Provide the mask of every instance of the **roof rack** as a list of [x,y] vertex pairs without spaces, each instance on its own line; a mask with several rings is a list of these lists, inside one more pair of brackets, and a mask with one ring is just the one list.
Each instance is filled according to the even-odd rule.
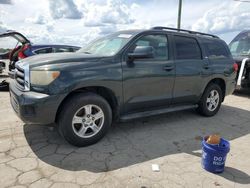
[[192,34],[199,35],[207,36],[215,38],[219,38],[218,36],[210,34],[203,33],[199,32],[193,31],[182,29],[180,29],[172,28],[168,27],[157,26],[150,29],[159,30],[167,30],[181,32],[188,33]]

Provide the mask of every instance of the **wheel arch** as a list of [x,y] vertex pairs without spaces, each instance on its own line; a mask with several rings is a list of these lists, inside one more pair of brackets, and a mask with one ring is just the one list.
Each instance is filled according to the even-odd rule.
[[224,101],[226,90],[226,83],[224,79],[220,78],[213,78],[213,79],[209,81],[203,91],[204,92],[207,87],[212,83],[219,85],[222,91],[223,96],[222,97],[222,103]]
[[91,86],[87,87],[84,87],[76,89],[72,91],[63,99],[58,108],[56,113],[55,122],[59,121],[58,120],[59,115],[66,101],[76,94],[83,93],[88,93],[86,92],[94,93],[101,96],[102,97],[108,102],[111,108],[112,112],[113,118],[116,119],[119,117],[119,104],[117,99],[114,93],[111,89],[101,86]]

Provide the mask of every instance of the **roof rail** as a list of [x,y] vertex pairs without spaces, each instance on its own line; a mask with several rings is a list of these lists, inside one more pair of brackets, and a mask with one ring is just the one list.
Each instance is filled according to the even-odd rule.
[[150,29],[159,30],[168,30],[172,31],[183,32],[192,34],[199,35],[209,36],[215,38],[219,38],[218,36],[210,34],[203,33],[199,32],[193,31],[182,29],[171,28],[169,27],[155,26],[157,27],[153,27]]

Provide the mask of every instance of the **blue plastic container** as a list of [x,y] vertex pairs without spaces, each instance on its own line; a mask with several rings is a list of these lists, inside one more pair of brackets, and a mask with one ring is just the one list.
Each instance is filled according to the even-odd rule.
[[221,137],[220,143],[215,145],[206,143],[208,136],[206,137],[204,137],[202,143],[202,167],[206,170],[213,173],[222,173],[224,170],[226,159],[227,155],[230,150],[230,143],[226,140],[222,138]]

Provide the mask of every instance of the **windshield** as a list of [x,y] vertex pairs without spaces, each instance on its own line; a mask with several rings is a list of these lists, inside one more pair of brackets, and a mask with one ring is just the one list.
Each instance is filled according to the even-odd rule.
[[77,52],[91,54],[102,56],[112,56],[116,54],[120,49],[124,47],[131,38],[133,36],[130,34],[124,34],[118,33],[120,34],[115,34],[104,37],[94,41],[81,49]]
[[230,44],[229,47],[231,52],[233,56],[239,56],[250,55],[250,32],[248,33],[246,33],[238,35]]

